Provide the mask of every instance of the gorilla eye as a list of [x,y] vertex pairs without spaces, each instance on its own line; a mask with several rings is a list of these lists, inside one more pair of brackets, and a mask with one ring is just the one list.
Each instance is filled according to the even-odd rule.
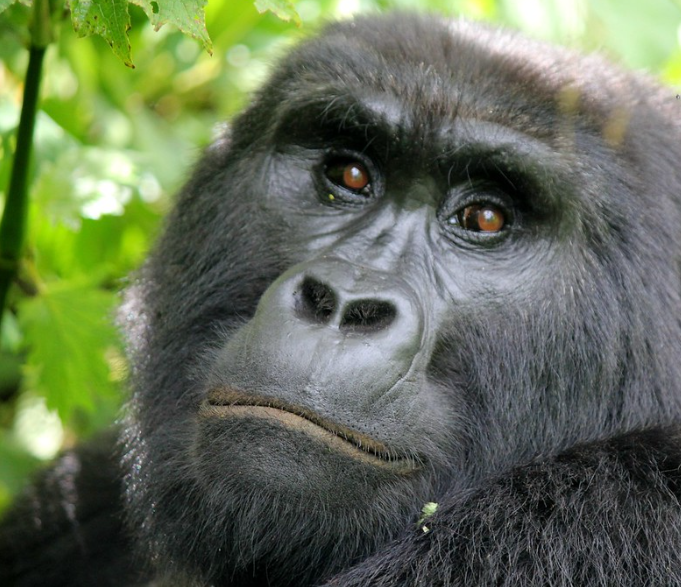
[[372,196],[373,190],[371,173],[369,172],[368,165],[356,159],[348,157],[344,157],[331,160],[324,166],[324,175],[330,189],[334,192],[325,196],[331,201],[339,197],[348,196],[352,198],[356,196],[361,196],[364,198],[368,198]]
[[504,226],[506,221],[504,212],[497,206],[493,204],[473,204],[465,207],[456,213],[450,220],[451,223],[457,224],[462,228],[469,231],[491,234],[500,232]]

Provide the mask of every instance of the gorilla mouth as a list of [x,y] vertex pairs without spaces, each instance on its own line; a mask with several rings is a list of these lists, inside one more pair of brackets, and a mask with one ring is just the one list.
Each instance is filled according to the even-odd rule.
[[232,387],[222,387],[211,390],[200,408],[199,414],[204,417],[220,418],[243,417],[252,417],[272,420],[276,424],[304,433],[325,444],[336,451],[371,465],[389,469],[395,472],[406,473],[419,469],[421,462],[417,457],[398,454],[382,443],[366,435],[328,420],[308,409],[286,403],[280,400],[259,396],[254,396]]

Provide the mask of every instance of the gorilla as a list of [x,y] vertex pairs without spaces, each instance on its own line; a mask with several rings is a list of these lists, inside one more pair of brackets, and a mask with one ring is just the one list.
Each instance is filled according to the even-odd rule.
[[679,586],[681,577],[681,110],[672,92],[593,56],[584,57],[490,27],[431,16],[392,14],[333,24],[289,53],[242,114],[205,153],[178,199],[159,241],[128,291],[120,314],[133,367],[131,396],[119,432],[65,454],[39,478],[6,516],[0,537],[0,576],[5,586],[289,587],[500,586],[506,587]]

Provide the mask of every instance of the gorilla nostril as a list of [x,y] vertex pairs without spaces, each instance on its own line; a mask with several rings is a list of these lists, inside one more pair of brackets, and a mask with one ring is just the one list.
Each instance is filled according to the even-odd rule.
[[395,307],[390,303],[379,300],[365,299],[349,303],[344,309],[340,323],[340,329],[345,330],[363,332],[376,332],[385,329],[392,323],[395,318],[397,313]]
[[325,284],[311,277],[305,277],[299,291],[296,303],[296,309],[300,317],[314,323],[323,324],[328,322],[332,315],[337,305],[336,297],[331,288]]

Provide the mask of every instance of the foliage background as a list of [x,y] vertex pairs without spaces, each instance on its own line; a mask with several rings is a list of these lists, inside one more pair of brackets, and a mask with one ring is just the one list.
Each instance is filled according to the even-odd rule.
[[[672,87],[681,85],[681,0],[358,0],[302,0],[293,4],[303,22],[301,28],[256,11],[251,0],[208,0],[205,23],[213,43],[213,56],[206,53],[199,43],[166,26],[156,33],[141,10],[130,4],[132,23],[130,34],[135,69],[126,68],[100,37],[79,39],[65,19],[57,42],[48,49],[31,174],[31,202],[28,244],[19,280],[11,292],[0,335],[0,511],[39,463],[117,420],[125,395],[126,361],[112,321],[120,292],[154,240],[175,191],[220,121],[228,120],[242,106],[284,49],[298,38],[313,32],[326,20],[394,8],[436,11],[499,23],[551,41],[589,51],[598,50],[627,67],[648,70]],[[0,14],[0,206],[8,181],[27,59],[23,29],[27,8],[17,3]]]

